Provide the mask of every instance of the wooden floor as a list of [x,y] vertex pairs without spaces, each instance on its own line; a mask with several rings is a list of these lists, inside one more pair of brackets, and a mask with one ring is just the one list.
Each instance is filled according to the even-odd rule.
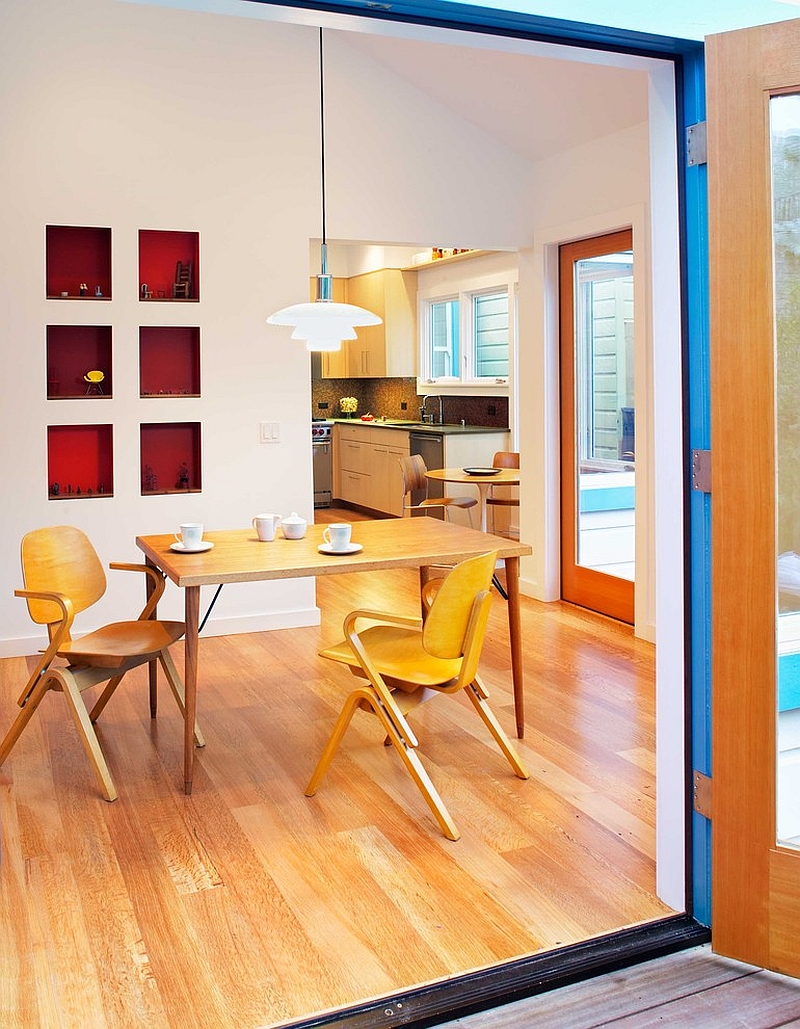
[[800,982],[712,954],[707,946],[672,955],[519,1002],[442,1024],[440,1029],[519,1029],[525,1025],[541,1029],[651,1029],[667,1026],[677,1029],[775,1029],[788,1026],[800,1027]]
[[[416,574],[406,570],[326,578],[317,584],[323,626],[201,641],[199,715],[208,746],[198,753],[193,796],[181,794],[181,724],[166,690],[155,723],[148,715],[144,672],[130,674],[102,716],[99,735],[120,795],[116,804],[102,802],[61,697],[50,695],[0,772],[3,861],[0,870],[0,1025],[5,1029],[257,1029],[591,937],[668,914],[654,896],[654,649],[634,639],[629,628],[563,605],[523,601],[528,729],[521,750],[533,775],[528,782],[516,779],[464,698],[438,697],[415,714],[423,759],[463,835],[457,844],[444,839],[392,749],[383,748],[376,720],[359,712],[317,797],[307,799],[302,791],[353,678],[346,671],[316,656],[318,648],[339,638],[343,613],[359,605],[416,611]],[[500,721],[513,733],[506,612],[496,595],[481,670]],[[0,730],[9,725],[30,661],[0,660]]]

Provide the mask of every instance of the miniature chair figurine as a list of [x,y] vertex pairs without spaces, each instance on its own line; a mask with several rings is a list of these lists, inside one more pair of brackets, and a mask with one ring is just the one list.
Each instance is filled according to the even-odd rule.
[[[106,577],[99,559],[86,534],[73,526],[57,526],[30,531],[22,540],[21,553],[25,588],[14,592],[16,596],[26,598],[32,621],[47,626],[49,643],[18,701],[21,710],[0,745],[0,765],[4,762],[45,695],[51,690],[62,691],[105,800],[115,801],[117,794],[93,726],[126,671],[147,662],[159,660],[181,712],[185,716],[183,685],[168,650],[185,632],[184,622],[153,620],[152,615],[166,585],[162,574],[148,565],[112,563],[112,569],[144,572],[149,578],[149,599],[137,620],[110,624],[73,640],[71,633],[74,617],[98,601],[106,591]],[[107,684],[89,713],[80,696],[82,690],[103,682]],[[150,677],[150,717],[156,714],[155,674]],[[196,746],[205,745],[196,723],[194,733]],[[54,663],[58,657],[67,663]]]
[[176,265],[175,280],[173,287],[173,298],[180,298],[189,299],[191,294],[192,266],[192,261],[185,262],[178,261]]
[[103,372],[99,370],[89,370],[84,376],[84,380],[87,384],[86,395],[90,395],[94,393],[99,395],[103,395],[102,383],[105,377]]
[[[405,716],[414,708],[437,693],[454,693],[464,690],[519,779],[528,779],[527,770],[488,705],[486,690],[476,673],[485,634],[491,600],[489,589],[497,553],[492,552],[465,560],[453,568],[433,596],[424,597],[429,609],[423,626],[422,619],[365,610],[352,611],[344,622],[345,639],[320,655],[349,666],[353,673],[368,680],[348,696],[305,792],[312,797],[319,788],[357,708],[374,712],[387,735],[387,743],[394,745],[447,839],[457,840],[460,834],[417,754],[418,741]],[[357,632],[356,623],[365,619],[379,622]]]
[[[451,507],[467,510],[471,526],[473,527],[472,508],[477,506],[477,499],[473,497],[462,496],[458,497],[446,496],[438,498],[427,498],[428,479],[425,474],[427,470],[423,458],[419,455],[404,455],[398,459],[401,466],[403,479],[404,502],[403,509],[404,514],[419,510],[425,513],[432,509],[439,509],[445,511],[445,517],[449,517],[447,509]],[[410,496],[411,492],[422,489],[427,494],[420,504],[413,504]]]

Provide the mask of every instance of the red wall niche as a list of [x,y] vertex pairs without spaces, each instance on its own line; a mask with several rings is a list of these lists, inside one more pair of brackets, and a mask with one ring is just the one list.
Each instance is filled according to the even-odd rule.
[[[113,392],[112,365],[112,326],[86,325],[47,325],[47,399],[80,398],[110,398]],[[103,371],[104,379],[97,384],[87,382],[85,376],[90,371]]]
[[48,473],[48,499],[81,499],[113,496],[113,426],[109,425],[51,425],[47,427]]
[[140,343],[140,397],[150,397],[167,395],[200,397],[200,327],[141,326],[139,331]]
[[141,423],[140,428],[141,492],[145,495],[194,492],[201,491],[201,427],[199,422]]
[[[46,296],[51,299],[111,300],[111,228],[47,225],[46,230]],[[80,297],[81,284],[86,284],[86,294]],[[98,287],[101,295],[97,295]]]
[[199,301],[199,233],[194,231],[149,230],[140,229],[139,234],[139,300],[174,300],[173,295],[177,261],[193,263],[189,295],[189,301]]

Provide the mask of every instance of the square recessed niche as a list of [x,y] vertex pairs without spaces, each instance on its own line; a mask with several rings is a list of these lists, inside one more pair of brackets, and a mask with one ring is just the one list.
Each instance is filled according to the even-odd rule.
[[142,326],[139,331],[140,345],[140,397],[183,396],[200,397],[200,327],[160,326]]
[[113,428],[111,424],[92,425],[51,425],[47,427],[48,481],[48,496],[50,500],[108,497],[113,495]]
[[47,325],[47,399],[87,399],[110,398],[113,393],[112,364],[112,326],[88,325]]
[[201,492],[201,427],[199,422],[173,422],[169,423],[141,423],[140,428],[141,489],[143,495]]
[[146,301],[195,302],[199,300],[199,233],[195,231],[161,230],[150,230],[140,229],[139,234],[139,300]]
[[46,295],[48,299],[89,300],[111,300],[111,228],[49,225],[46,228]]

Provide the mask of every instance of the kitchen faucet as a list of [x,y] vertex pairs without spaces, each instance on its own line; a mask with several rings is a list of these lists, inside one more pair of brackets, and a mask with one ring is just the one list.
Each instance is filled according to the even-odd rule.
[[[434,413],[428,414],[426,408],[427,402],[432,395],[425,395],[420,410],[420,419],[423,423],[428,422],[431,424],[435,423]],[[438,400],[439,408],[439,424],[443,424],[443,403],[441,393],[434,396]]]

